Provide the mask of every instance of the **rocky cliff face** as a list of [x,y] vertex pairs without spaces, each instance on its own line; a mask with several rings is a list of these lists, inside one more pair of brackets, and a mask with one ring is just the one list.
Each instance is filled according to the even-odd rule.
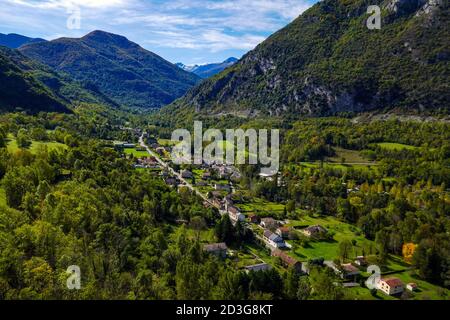
[[[445,84],[449,82],[449,52],[448,43],[449,35],[448,2],[440,0],[391,0],[387,1],[345,0],[326,0],[318,3],[289,25],[272,36],[243,58],[235,65],[191,90],[186,96],[168,108],[172,110],[192,108],[197,112],[209,114],[231,113],[253,115],[259,114],[276,115],[327,115],[351,111],[388,110],[392,109],[448,113],[449,94]],[[366,27],[367,7],[376,3],[382,8],[382,30],[370,30]]]

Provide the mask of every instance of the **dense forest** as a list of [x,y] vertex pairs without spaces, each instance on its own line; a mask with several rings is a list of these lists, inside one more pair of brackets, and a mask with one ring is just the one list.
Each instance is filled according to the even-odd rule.
[[[204,253],[199,237],[199,231],[212,228],[217,239],[236,249],[253,238],[240,224],[233,226],[227,217],[221,218],[216,209],[203,207],[201,199],[188,192],[177,192],[166,185],[160,178],[133,168],[132,160],[113,149],[109,141],[119,139],[133,141],[137,136],[119,128],[122,123],[139,123],[143,118],[123,113],[114,113],[116,123],[111,123],[112,112],[98,107],[78,110],[76,114],[42,114],[38,117],[15,114],[2,115],[0,119],[0,176],[5,199],[0,206],[1,227],[0,294],[1,299],[347,299],[352,295],[333,284],[336,280],[334,273],[322,268],[313,269],[308,277],[302,277],[293,269],[246,273],[235,269],[227,262]],[[405,123],[397,121],[353,124],[347,119],[308,119],[283,130],[283,167],[280,174],[287,187],[280,188],[273,182],[260,180],[255,167],[242,167],[243,177],[241,184],[246,191],[234,195],[237,202],[256,196],[286,204],[285,218],[296,215],[295,208],[304,208],[312,214],[329,215],[360,227],[366,237],[376,242],[377,255],[381,264],[388,254],[401,254],[402,244],[411,242],[418,244],[412,261],[420,278],[445,287],[450,285],[449,201],[446,187],[449,180],[449,129],[446,123]],[[324,161],[342,147],[361,151],[365,156],[378,162],[377,170],[350,168],[346,170],[324,166]],[[81,291],[65,291],[66,267],[75,263],[83,269],[83,285]],[[414,149],[384,151],[375,145],[383,140],[410,144]],[[63,144],[66,148],[28,150],[32,141],[53,141]],[[305,168],[299,165],[304,160],[319,160],[317,167]],[[10,138],[15,138],[19,148],[11,153],[6,146]],[[175,222],[181,219],[189,223],[181,227]],[[346,190],[361,186],[350,194]]]

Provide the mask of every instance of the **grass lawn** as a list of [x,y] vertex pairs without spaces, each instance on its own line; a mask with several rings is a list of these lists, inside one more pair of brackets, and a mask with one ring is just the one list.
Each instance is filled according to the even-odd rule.
[[134,148],[128,148],[123,150],[126,155],[128,155],[132,154],[135,158],[143,158],[148,157],[151,155],[146,151],[138,151]]
[[255,255],[249,252],[237,251],[232,259],[232,264],[235,269],[242,269],[247,266],[263,263],[264,262],[257,258],[256,259]]
[[206,170],[199,169],[196,169],[192,170],[192,171],[194,175],[196,180],[201,180],[205,171]]
[[256,214],[262,216],[270,216],[275,218],[279,215],[284,214],[284,210],[285,206],[282,204],[270,202],[259,198],[253,198],[251,202],[243,204],[236,204],[243,212],[245,214]]
[[419,279],[415,274],[414,271],[406,271],[408,272],[403,272],[389,275],[389,277],[396,277],[400,279],[405,285],[409,283],[416,283],[419,288],[418,292],[412,293],[412,299],[419,300],[450,300],[450,290],[448,290]]
[[[356,241],[354,248],[354,256],[360,255],[364,249],[367,252],[371,245],[374,249],[375,245],[369,240],[367,240],[357,227],[342,222],[333,217],[314,217],[306,216],[299,220],[292,221],[287,225],[298,230],[314,225],[320,225],[326,228],[330,232],[334,233],[334,241],[310,241],[307,247],[298,246],[295,251],[291,251],[292,256],[296,257],[301,261],[305,261],[316,258],[323,258],[327,260],[333,260],[338,256],[339,250],[339,243],[344,240],[352,240]],[[299,245],[294,241],[288,241],[289,243]]]
[[250,253],[257,256],[260,259],[269,264],[276,269],[280,271],[285,270],[282,266],[277,265],[276,260],[276,258],[270,255],[267,251],[267,250],[255,244],[245,244],[245,249]]
[[[367,160],[364,160],[368,163],[353,163],[353,164],[346,162],[345,164],[330,162],[324,162],[323,165],[324,168],[343,170],[344,171],[349,169],[350,168],[367,171],[374,170],[376,170],[377,166],[377,164],[372,162],[367,162]],[[320,166],[320,162],[303,162],[302,161],[301,166],[308,168],[317,168]]]
[[[68,149],[67,145],[56,142],[48,142],[32,141],[31,145],[27,150],[34,154],[35,154],[42,148],[47,147],[49,152],[51,150],[64,149]],[[7,149],[9,153],[13,153],[17,152],[20,148],[19,148],[15,139],[10,136],[8,136]]]
[[370,165],[374,165],[375,163],[368,160],[362,157],[359,151],[351,150],[340,148],[336,147],[338,148],[335,148],[336,154],[336,156],[328,159],[330,162],[337,163],[341,163],[343,158],[345,159],[345,163],[350,164],[354,163],[361,164]]
[[5,207],[6,205],[6,198],[5,191],[4,189],[0,187],[0,206],[4,205]]
[[[218,241],[217,240],[214,233],[214,229],[208,229],[206,230],[200,231],[200,242],[204,244],[214,243]],[[192,241],[196,240],[197,235],[197,231],[194,230],[189,228],[189,226],[185,226],[186,234],[187,238]],[[171,234],[171,238],[174,238],[176,232],[181,226],[176,225],[172,225],[171,227],[172,231]]]
[[403,144],[397,143],[389,143],[385,142],[387,143],[379,143],[375,144],[377,145],[384,149],[391,150],[400,150],[405,149],[410,150],[414,150],[418,149],[417,147]]
[[177,144],[179,142],[175,142],[171,140],[167,139],[158,139],[158,144],[165,147],[166,146],[173,146]]
[[346,294],[346,298],[349,300],[396,300],[396,298],[394,297],[388,296],[384,294],[380,291],[378,291],[376,296],[374,298],[371,293],[369,289],[361,287],[355,287],[351,288],[347,288],[343,290]]

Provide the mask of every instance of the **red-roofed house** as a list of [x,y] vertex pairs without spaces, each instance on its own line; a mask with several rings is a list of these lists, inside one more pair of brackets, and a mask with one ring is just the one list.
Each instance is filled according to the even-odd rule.
[[291,267],[295,269],[297,272],[301,272],[302,268],[302,263],[298,261],[298,260],[288,255],[284,252],[278,249],[277,249],[272,252],[272,256],[279,257],[284,265],[287,267]]
[[404,289],[404,285],[402,281],[400,279],[396,278],[384,278],[386,279],[381,279],[378,283],[378,289],[388,295],[394,295],[398,294],[403,293]]
[[360,273],[359,269],[354,266],[351,264],[342,264],[341,267],[343,271],[343,277],[346,278],[350,278],[359,275]]
[[276,230],[276,234],[277,234],[283,238],[286,239],[290,236],[289,235],[290,229],[287,227],[280,227]]

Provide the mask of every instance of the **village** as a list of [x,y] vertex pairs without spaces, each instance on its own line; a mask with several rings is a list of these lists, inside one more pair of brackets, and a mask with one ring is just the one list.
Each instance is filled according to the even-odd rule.
[[[222,216],[227,215],[233,224],[239,223],[253,234],[256,245],[252,245],[245,253],[230,249],[226,243],[204,243],[203,250],[222,259],[242,260],[248,264],[236,263],[237,268],[249,272],[255,272],[277,268],[287,269],[292,268],[304,276],[308,276],[312,267],[330,268],[342,281],[335,284],[340,285],[349,290],[357,290],[360,294],[364,289],[363,297],[369,296],[372,291],[365,287],[364,280],[370,278],[371,274],[367,269],[372,264],[370,260],[364,253],[338,261],[332,254],[321,256],[304,256],[303,260],[298,258],[300,243],[325,243],[336,242],[333,238],[334,231],[330,232],[326,227],[318,223],[299,226],[297,221],[275,219],[277,215],[262,216],[242,209],[247,204],[236,203],[233,196],[238,191],[241,174],[235,166],[214,163],[208,164],[184,166],[174,165],[171,160],[171,153],[173,145],[171,141],[149,137],[143,132],[139,144],[124,142],[113,144],[116,149],[133,158],[135,162],[134,167],[138,170],[149,170],[156,176],[160,177],[165,183],[179,191],[185,187],[198,194],[204,201],[203,206],[216,208]],[[407,276],[405,281],[394,275],[398,273],[390,271],[387,276],[380,276],[375,283],[375,290],[383,294],[387,298],[398,298],[406,291],[413,293],[420,291],[419,285]],[[283,183],[281,177],[274,177],[261,174],[260,178],[272,181],[276,179],[279,186]],[[400,264],[393,268],[400,274],[409,269]],[[359,191],[357,186],[348,190],[348,193]],[[309,219],[314,222],[320,219]]]

